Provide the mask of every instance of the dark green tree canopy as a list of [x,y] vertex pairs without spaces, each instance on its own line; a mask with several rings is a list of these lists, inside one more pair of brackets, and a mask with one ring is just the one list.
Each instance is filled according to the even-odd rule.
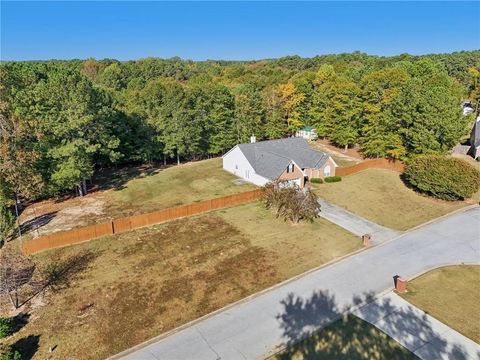
[[480,98],[480,50],[438,55],[379,57],[357,52],[349,54],[325,55],[308,58],[293,56],[270,60],[250,61],[191,61],[178,58],[164,59],[152,58],[123,62],[112,59],[59,61],[6,62],[0,63],[0,131],[0,163],[3,177],[2,194],[18,194],[31,199],[77,189],[101,167],[133,163],[180,161],[220,155],[239,142],[247,142],[253,133],[259,140],[289,136],[305,125],[313,126],[321,137],[327,137],[340,146],[359,144],[365,155],[405,159],[422,154],[443,154],[468,134],[474,115],[462,116],[460,105],[462,100],[470,100],[476,107]]

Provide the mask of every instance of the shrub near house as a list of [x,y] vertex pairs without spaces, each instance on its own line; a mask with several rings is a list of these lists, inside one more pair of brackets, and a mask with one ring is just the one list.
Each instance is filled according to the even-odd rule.
[[329,176],[331,177],[327,177],[323,180],[327,183],[339,182],[341,181],[341,177],[339,176]]
[[320,211],[320,206],[316,194],[309,189],[302,190],[296,185],[284,180],[281,180],[269,183],[263,188],[263,196],[265,203],[267,209],[272,209],[275,213],[277,218],[279,217],[286,221],[290,221],[295,224],[296,224],[303,220],[311,222],[316,218],[317,218]]
[[470,197],[480,188],[480,172],[468,163],[459,159],[448,157],[431,155],[421,156],[413,160],[405,169],[405,177],[408,182],[421,192],[445,200],[462,200]]

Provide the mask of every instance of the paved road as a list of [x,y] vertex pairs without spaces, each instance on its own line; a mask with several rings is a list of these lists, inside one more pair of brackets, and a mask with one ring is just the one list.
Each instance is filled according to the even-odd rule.
[[320,201],[321,209],[320,216],[338,225],[356,235],[361,236],[368,233],[372,235],[371,243],[377,245],[400,235],[402,233],[380,225],[379,225],[351,212],[330,203],[322,199]]
[[396,239],[346,258],[329,266],[320,269],[204,319],[167,337],[157,339],[131,353],[124,355],[123,359],[169,359],[256,359],[264,357],[280,345],[297,340],[308,332],[322,327],[337,318],[351,306],[363,304],[373,301],[375,295],[393,288],[393,276],[398,274],[408,279],[426,270],[448,264],[471,263],[480,263],[480,208],[476,207],[456,214],[402,235]]
[[379,297],[374,301],[362,307],[354,312],[355,315],[374,325],[408,349],[423,360],[448,360],[453,359],[480,360],[480,345],[449,327],[411,304],[393,292],[390,292]]

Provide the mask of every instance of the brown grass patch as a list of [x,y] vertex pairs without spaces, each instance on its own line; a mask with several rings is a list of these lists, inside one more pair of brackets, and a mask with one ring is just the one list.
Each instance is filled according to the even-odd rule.
[[31,319],[21,332],[6,340],[12,344],[25,334],[39,335],[39,348],[33,358],[40,359],[48,357],[48,346],[58,345],[52,355],[56,358],[98,359],[109,356],[213,311],[325,262],[359,248],[360,240],[332,224],[320,219],[313,223],[294,227],[275,218],[258,202],[167,223],[77,245],[37,254],[35,260],[43,265],[55,262],[63,263],[79,253],[85,252],[96,255],[85,266],[80,268],[59,291],[46,293],[43,306],[31,310]]

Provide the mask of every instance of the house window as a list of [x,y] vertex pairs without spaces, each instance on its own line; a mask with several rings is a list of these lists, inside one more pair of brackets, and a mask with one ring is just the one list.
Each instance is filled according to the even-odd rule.
[[236,163],[235,168],[237,171],[238,169],[238,165]]
[[326,165],[328,166],[325,166],[324,171],[324,176],[326,177],[330,176],[331,172],[331,168],[330,165]]
[[289,164],[287,168],[287,173],[293,173],[294,171],[294,164]]

